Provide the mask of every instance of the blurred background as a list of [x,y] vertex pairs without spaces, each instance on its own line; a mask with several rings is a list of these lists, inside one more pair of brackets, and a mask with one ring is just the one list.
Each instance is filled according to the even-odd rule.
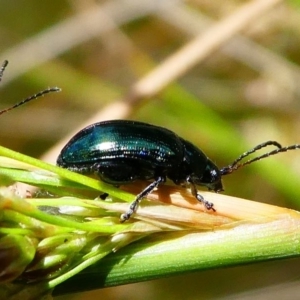
[[[220,167],[231,163],[239,154],[266,140],[276,140],[284,145],[300,143],[299,133],[300,129],[300,2],[271,0],[249,1],[166,0],[162,1],[115,0],[103,1],[63,0],[0,1],[0,63],[5,59],[10,61],[2,79],[0,110],[50,86],[59,86],[62,91],[44,97],[2,116],[0,120],[0,137],[1,145],[34,157],[40,157],[54,163],[61,147],[72,135],[88,124],[107,119],[133,119],[167,127],[198,146]],[[299,292],[299,258],[251,265],[212,270],[147,282],[59,297],[56,299],[166,299],[253,299],[297,299]],[[226,194],[296,209],[300,208],[300,187],[299,183],[300,151],[292,151],[252,165],[224,178]]]

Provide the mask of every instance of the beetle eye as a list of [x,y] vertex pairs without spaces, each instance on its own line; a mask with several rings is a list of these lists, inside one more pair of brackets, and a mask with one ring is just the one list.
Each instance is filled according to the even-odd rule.
[[220,177],[216,170],[212,169],[211,171],[210,169],[211,182],[213,182],[217,181]]
[[217,182],[221,180],[221,176],[220,172],[219,172],[217,167],[212,163],[208,163],[206,167],[202,177],[201,180],[202,183],[211,184]]
[[211,162],[208,162],[206,167],[201,178],[197,178],[197,180],[193,181],[197,184],[206,186],[209,190],[219,191],[223,190],[221,180],[221,173],[220,173],[218,168]]

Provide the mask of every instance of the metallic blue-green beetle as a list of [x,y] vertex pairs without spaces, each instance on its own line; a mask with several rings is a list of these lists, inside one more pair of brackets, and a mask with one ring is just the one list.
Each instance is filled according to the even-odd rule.
[[[221,177],[232,172],[242,166],[264,157],[258,157],[243,164],[237,164],[241,159],[261,148],[270,145],[278,146],[277,153],[281,151],[281,145],[276,142],[271,141],[261,144],[242,155],[229,166],[220,169],[198,148],[191,143],[183,139],[168,129],[136,121],[120,120],[113,120],[93,124],[83,129],[72,138],[62,150],[57,160],[57,165],[80,173],[87,174],[96,173],[102,181],[118,186],[138,180],[153,180],[137,197],[127,212],[121,215],[121,221],[127,221],[136,210],[141,200],[145,197],[168,178],[178,185],[186,183],[190,185],[192,194],[209,210],[215,211],[212,203],[205,200],[198,192],[196,186],[205,186],[210,190],[217,192],[223,191]],[[266,156],[275,154],[271,152]]]

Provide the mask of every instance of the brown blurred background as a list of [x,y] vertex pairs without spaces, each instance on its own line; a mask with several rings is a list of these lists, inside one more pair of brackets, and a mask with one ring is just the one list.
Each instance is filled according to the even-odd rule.
[[[300,117],[300,1],[208,1],[202,0],[180,1],[152,1],[124,0],[96,1],[21,0],[2,2],[0,13],[0,61],[10,60],[1,83],[1,109],[50,86],[59,86],[63,92],[52,94],[2,116],[0,120],[0,137],[1,145],[26,154],[53,162],[63,142],[54,148],[59,142],[90,123],[106,119],[124,118],[139,120],[167,127],[200,147],[220,167],[233,161],[240,153],[261,142],[268,140],[276,140],[284,145],[299,143]],[[211,270],[188,275],[67,296],[58,299],[156,299],[253,299],[297,299],[299,288],[297,283],[299,260],[293,259],[225,269]],[[299,209],[300,189],[299,181],[300,151],[293,151],[246,168],[224,179],[227,194]]]

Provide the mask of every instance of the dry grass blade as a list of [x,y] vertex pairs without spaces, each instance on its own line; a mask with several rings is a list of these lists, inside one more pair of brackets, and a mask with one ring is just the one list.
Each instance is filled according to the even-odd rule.
[[268,11],[274,6],[281,2],[280,0],[256,0],[245,4],[230,15],[209,28],[204,33],[199,35],[162,63],[154,70],[132,87],[132,98],[145,98],[150,97],[160,91],[166,86],[181,76],[197,64],[202,61],[210,55],[217,49],[221,47],[238,33],[245,29],[257,18]]

